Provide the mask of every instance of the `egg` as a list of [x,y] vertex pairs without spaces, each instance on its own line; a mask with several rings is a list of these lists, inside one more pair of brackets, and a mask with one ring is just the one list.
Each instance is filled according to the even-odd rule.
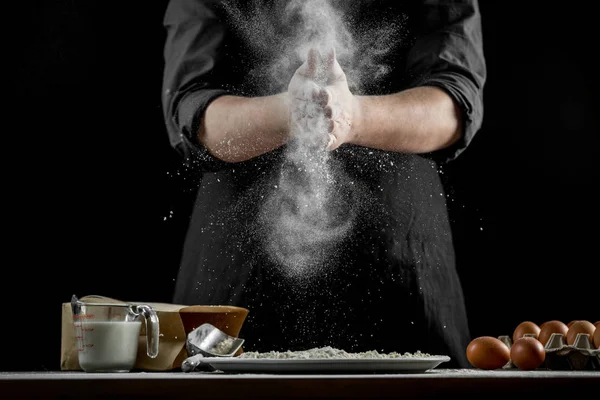
[[593,337],[593,344],[594,344],[596,348],[600,349],[600,328],[596,327]]
[[488,370],[501,368],[509,362],[510,358],[510,351],[507,345],[497,338],[489,336],[482,336],[474,339],[470,342],[466,350],[466,355],[468,360],[474,367]]
[[590,322],[586,320],[577,320],[570,326],[567,332],[566,339],[568,345],[573,345],[576,339],[578,333],[588,334],[592,339],[595,330],[595,326]]
[[539,342],[545,347],[553,332],[554,333],[559,333],[566,337],[567,331],[568,333],[568,328],[566,324],[561,321],[557,320],[551,320],[543,323],[540,327],[540,331],[538,337]]
[[512,344],[510,351],[510,358],[513,364],[518,368],[522,370],[532,370],[540,367],[545,360],[546,353],[544,347],[538,339],[531,337],[521,337]]
[[570,328],[571,327],[573,323],[577,322],[579,320],[572,320],[566,325]]
[[524,321],[517,326],[513,332],[512,340],[514,342],[526,334],[535,334],[536,338],[537,338],[540,332],[540,327],[535,323],[531,321]]
[[597,329],[600,325],[600,321],[596,321],[595,323],[594,321],[594,325]]

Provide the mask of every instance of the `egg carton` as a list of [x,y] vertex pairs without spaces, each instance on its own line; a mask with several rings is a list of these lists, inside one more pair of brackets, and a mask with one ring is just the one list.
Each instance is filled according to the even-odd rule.
[[[568,345],[563,334],[557,333],[552,333],[545,347],[546,354],[544,363],[539,367],[554,370],[600,370],[600,349],[594,349],[590,339],[590,335],[582,333],[577,334],[575,341],[572,345]],[[505,343],[510,349],[512,344],[511,336],[503,335],[497,338]],[[506,369],[517,368],[510,360],[503,368]],[[536,338],[536,334],[525,334],[524,336],[532,337]]]

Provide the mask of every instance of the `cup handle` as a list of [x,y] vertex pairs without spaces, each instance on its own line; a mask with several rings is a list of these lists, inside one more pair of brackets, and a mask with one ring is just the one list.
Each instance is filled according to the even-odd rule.
[[150,358],[155,358],[158,356],[159,348],[159,320],[157,315],[154,309],[147,305],[137,305],[136,310],[139,314],[143,315],[145,319],[146,328],[146,332],[147,354]]

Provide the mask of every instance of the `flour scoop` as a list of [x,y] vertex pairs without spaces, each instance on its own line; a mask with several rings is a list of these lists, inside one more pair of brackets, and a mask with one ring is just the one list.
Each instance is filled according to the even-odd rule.
[[[211,324],[205,323],[200,326],[189,333],[187,337],[186,344],[187,351],[190,356],[184,360],[181,367],[184,372],[188,372],[194,370],[201,364],[204,357],[233,357],[241,347],[244,342],[244,339],[234,337],[227,334]],[[207,366],[208,370],[213,370],[211,366]]]

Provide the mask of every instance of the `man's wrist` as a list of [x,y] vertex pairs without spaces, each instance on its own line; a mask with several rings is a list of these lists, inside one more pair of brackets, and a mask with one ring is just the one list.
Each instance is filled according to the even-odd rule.
[[290,96],[288,91],[275,95],[277,101],[278,107],[277,114],[281,119],[280,124],[281,130],[288,139],[291,135],[291,126],[290,119],[291,121],[290,108]]
[[364,133],[364,129],[365,119],[366,114],[365,109],[366,105],[365,96],[354,96],[353,101],[353,116],[350,130],[350,134],[347,142],[353,144],[359,144]]

